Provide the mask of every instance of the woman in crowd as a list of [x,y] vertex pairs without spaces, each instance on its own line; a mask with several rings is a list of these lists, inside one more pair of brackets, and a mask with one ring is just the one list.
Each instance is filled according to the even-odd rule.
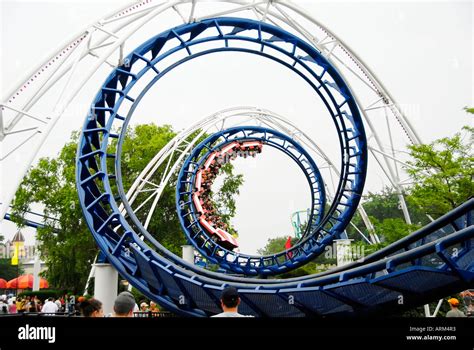
[[102,304],[103,303],[96,299],[91,298],[93,299],[85,299],[80,303],[80,307],[81,315],[85,317],[104,317],[103,309]]

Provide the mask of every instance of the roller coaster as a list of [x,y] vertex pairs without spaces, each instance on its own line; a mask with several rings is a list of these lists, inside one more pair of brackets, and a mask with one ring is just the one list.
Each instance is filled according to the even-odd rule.
[[[335,316],[356,316],[395,312],[432,301],[474,286],[474,198],[410,235],[358,261],[323,273],[295,278],[277,279],[271,277],[296,269],[313,260],[345,232],[357,210],[371,235],[362,237],[371,244],[379,241],[360,202],[368,172],[369,154],[381,165],[394,187],[399,190],[400,206],[408,223],[410,219],[402,193],[399,166],[404,163],[382,147],[380,131],[370,112],[383,110],[387,119],[387,138],[394,149],[392,130],[396,125],[409,143],[420,143],[420,139],[389,93],[355,53],[339,38],[299,7],[288,1],[222,1],[227,7],[217,13],[206,1],[175,1],[155,2],[147,0],[127,7],[103,19],[77,36],[46,63],[47,70],[42,66],[5,100],[2,106],[2,140],[15,133],[33,132],[4,156],[14,153],[40,133],[42,144],[75,95],[103,63],[112,67],[95,97],[84,123],[78,145],[76,179],[78,195],[86,222],[101,251],[119,273],[146,296],[179,315],[204,317],[221,312],[219,297],[225,286],[236,286],[241,297],[240,313],[263,317]],[[191,125],[173,138],[146,166],[126,192],[122,172],[122,151],[128,128],[140,103],[151,89],[175,69],[191,61],[223,53],[255,56],[276,63],[303,81],[320,100],[332,122],[339,147],[339,161],[331,159],[320,144],[288,118],[259,107],[236,107],[219,111]],[[276,149],[296,163],[307,181],[311,202],[307,217],[308,222],[295,245],[277,254],[261,256],[240,253],[238,240],[233,237],[213,207],[209,191],[221,167],[239,156],[258,159],[269,148]],[[168,250],[147,229],[165,187],[175,182],[176,212],[187,240],[205,258],[228,273],[219,273],[204,269],[185,261]],[[162,30],[124,55],[124,43],[145,24],[168,12],[176,13],[183,23]],[[58,105],[51,117],[44,120],[29,111],[66,73],[70,74]],[[85,68],[88,73],[74,79],[84,56],[95,56],[98,62]],[[17,188],[13,188],[2,200],[2,218]],[[19,172],[19,182],[37,153],[33,152]],[[26,125],[24,130],[14,130],[24,118],[30,123],[40,122],[40,126]],[[332,188],[328,184],[329,174],[339,179]],[[362,82],[365,90],[354,89],[354,79]],[[111,64],[107,59],[118,53],[118,64]],[[305,118],[318,118],[311,110]],[[139,195],[151,191],[146,200]],[[147,215],[136,215],[147,208]],[[161,180],[154,184],[158,172]],[[365,130],[371,133],[371,144]],[[14,116],[7,120],[7,112]]]

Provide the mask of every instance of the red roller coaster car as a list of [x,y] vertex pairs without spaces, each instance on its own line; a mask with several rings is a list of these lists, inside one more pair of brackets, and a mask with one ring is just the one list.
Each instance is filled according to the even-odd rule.
[[[217,176],[221,164],[227,162],[229,157],[232,159],[243,152],[253,152],[252,156],[262,151],[263,143],[259,141],[254,141],[238,142],[234,141],[223,146],[219,151],[215,151],[210,154],[204,163],[201,169],[197,171],[194,182],[194,192],[192,198],[194,206],[199,215],[199,221],[201,225],[208,233],[213,240],[217,242],[223,247],[227,249],[232,250],[238,247],[238,243],[232,235],[218,226],[226,226],[219,219],[215,217],[213,208],[209,201],[209,193],[213,179]],[[201,196],[208,199],[205,201],[201,200]]]
[[213,225],[206,220],[204,215],[202,215],[199,220],[200,223],[205,230],[211,235],[211,239],[217,242],[223,247],[229,250],[232,250],[238,247],[238,243],[232,235],[225,231],[219,228],[216,229]]

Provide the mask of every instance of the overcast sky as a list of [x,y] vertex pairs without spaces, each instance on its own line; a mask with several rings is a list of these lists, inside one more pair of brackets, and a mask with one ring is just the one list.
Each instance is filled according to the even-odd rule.
[[[473,88],[473,3],[469,1],[378,2],[304,1],[299,3],[355,50],[400,104],[409,107],[406,112],[424,142],[428,142],[440,137],[453,135],[464,125],[472,125],[472,119],[461,108],[474,105]],[[151,122],[171,124],[178,130],[190,123],[226,107],[245,105],[267,108],[283,114],[300,114],[300,120],[295,116],[295,123],[306,129],[308,121],[297,108],[313,108],[306,102],[308,91],[299,89],[299,82],[291,82],[291,91],[273,88],[289,81],[286,73],[271,65],[262,65],[259,60],[237,57],[227,59],[226,64],[217,55],[199,66],[199,62],[183,66],[172,76],[164,78],[157,93],[145,98],[134,123]],[[72,35],[128,1],[68,1],[1,1],[1,89],[8,89],[26,72]],[[246,182],[238,199],[238,211],[234,223],[240,234],[239,241],[243,252],[253,253],[271,237],[291,234],[290,216],[293,211],[307,208],[309,200],[305,179],[296,166],[278,152],[262,153],[258,162],[237,162],[236,170],[244,174]],[[82,126],[84,112],[79,108],[78,118],[60,122],[39,155],[53,157],[67,140],[71,131]],[[0,232],[9,239],[15,233],[15,226],[4,220]],[[80,103],[86,106],[98,89],[98,85],[84,93]],[[218,88],[223,75],[233,84],[224,90]],[[383,183],[375,178],[369,181],[372,190],[376,190]],[[34,238],[34,230],[28,230],[27,241],[31,243]]]

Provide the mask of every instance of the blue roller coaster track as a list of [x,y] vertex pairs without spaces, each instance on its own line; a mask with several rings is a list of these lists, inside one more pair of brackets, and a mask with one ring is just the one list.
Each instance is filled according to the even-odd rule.
[[[260,127],[241,126],[221,131],[212,135],[195,147],[190,156],[186,159],[178,177],[176,199],[177,210],[181,225],[188,239],[197,248],[199,252],[211,261],[220,265],[220,267],[234,272],[249,275],[254,275],[278,272],[284,270],[286,264],[293,264],[295,259],[288,259],[288,253],[286,252],[266,257],[254,256],[233,252],[222,247],[211,239],[205,229],[200,226],[199,217],[192,199],[194,191],[193,186],[198,171],[209,156],[226,145],[233,142],[241,142],[247,140],[256,140],[281,151],[295,161],[304,173],[309,185],[312,205],[309,218],[308,235],[313,235],[319,233],[317,229],[323,217],[326,200],[324,186],[320,172],[313,160],[305,150],[296,142],[287,136],[277,131]],[[303,244],[305,252],[309,252],[311,246],[306,240]],[[314,249],[320,250],[325,249],[323,245],[313,244]],[[316,242],[318,237],[314,238]]]
[[[257,316],[317,316],[356,315],[395,311],[425,303],[453,292],[472,287],[474,279],[473,224],[474,198],[418,231],[362,260],[326,273],[282,280],[251,277],[273,275],[294,269],[317,257],[335,239],[340,237],[356,210],[363,190],[367,169],[367,150],[364,126],[356,103],[341,75],[315,48],[296,36],[269,24],[241,18],[213,18],[199,22],[182,25],[155,36],[133,51],[124,61],[124,65],[113,70],[97,94],[83,128],[77,154],[77,186],[80,202],[89,228],[101,250],[122,276],[151,299],[179,314],[189,316],[208,316],[220,312],[219,294],[227,285],[238,288],[242,300],[240,312]],[[212,272],[190,264],[170,252],[145,229],[129,205],[122,185],[121,152],[127,128],[138,104],[154,84],[175,68],[193,59],[218,52],[238,52],[257,55],[274,61],[289,69],[309,84],[325,105],[337,131],[341,155],[341,173],[336,194],[328,209],[324,210],[324,187],[317,166],[308,155],[305,165],[300,161],[308,153],[294,141],[289,149],[291,138],[276,131],[242,126],[212,135],[195,148],[183,165],[177,183],[177,202],[181,223],[188,239],[201,253],[224,268],[241,276]],[[196,209],[188,195],[193,191],[185,185],[194,181],[195,174],[205,156],[222,145],[217,142],[232,135],[241,135],[242,140],[257,139],[267,144],[284,141],[285,146],[280,149],[293,157],[308,177],[313,196],[312,221],[302,239],[292,249],[270,256],[252,256],[233,252],[222,247],[201,229],[191,230],[196,221]],[[154,78],[137,94],[133,88],[144,75],[153,72]],[[128,223],[119,207],[120,202],[132,222]],[[125,113],[120,108],[125,102],[131,106]],[[189,204],[181,211],[179,201]]]

